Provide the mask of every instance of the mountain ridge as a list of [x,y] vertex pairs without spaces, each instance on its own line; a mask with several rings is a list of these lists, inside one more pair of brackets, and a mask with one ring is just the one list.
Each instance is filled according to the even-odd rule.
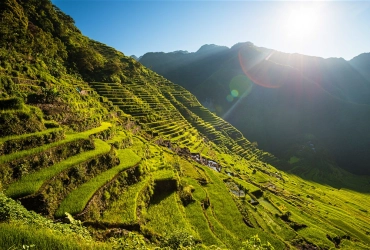
[[[353,67],[355,61],[346,61],[342,58],[322,58],[297,54],[289,54],[255,46],[250,42],[237,44],[224,53],[215,53],[204,58],[197,58],[194,53],[192,59],[187,59],[187,65],[182,62],[186,59],[172,58],[171,63],[164,65],[165,58],[157,57],[155,61],[151,61],[150,54],[143,55],[141,62],[145,65],[151,64],[153,70],[163,75],[194,93],[200,101],[239,129],[247,137],[253,141],[257,141],[262,148],[284,158],[284,151],[295,143],[293,131],[302,131],[297,134],[313,133],[319,135],[321,141],[329,147],[340,166],[352,172],[369,174],[370,172],[366,166],[367,158],[363,155],[361,161],[355,152],[352,157],[343,151],[356,152],[359,144],[367,145],[361,147],[370,148],[366,143],[368,132],[363,125],[359,132],[355,121],[351,127],[339,113],[333,118],[338,124],[325,120],[325,116],[313,114],[323,112],[315,101],[326,103],[331,107],[341,107],[354,105],[343,110],[355,109],[356,103],[368,105],[370,98],[370,81],[365,74]],[[304,86],[300,83],[308,80],[313,82],[328,95],[321,100],[306,96],[304,100],[300,100],[300,95],[304,95],[309,85]],[[268,103],[274,99],[278,100],[284,95],[288,98],[293,98],[297,103],[291,102],[291,105],[277,108],[270,118],[262,114],[270,113]],[[284,133],[284,128],[289,128],[289,123],[277,125],[280,119],[276,114],[280,114],[284,117],[289,113],[296,114],[293,119],[297,120],[291,131],[287,130]],[[357,115],[358,112],[347,113],[348,119],[353,121],[366,120],[369,112],[362,108],[362,115]],[[270,139],[266,138],[266,131],[272,130],[284,135],[279,138]],[[310,112],[299,110],[298,105],[317,107]],[[341,140],[349,142],[347,149],[338,149]],[[288,102],[284,98],[274,103],[275,107]],[[354,138],[342,136],[345,129],[347,134],[354,133]],[[283,86],[288,85],[295,89],[295,93]],[[307,122],[313,125],[302,130]],[[311,119],[301,117],[304,113]],[[334,140],[335,134],[342,138]],[[251,123],[252,119],[257,119],[255,124]],[[355,163],[354,167],[349,167],[351,162]],[[295,74],[289,68],[296,70]],[[320,118],[325,121],[320,124]],[[263,99],[258,100],[262,94]],[[363,54],[364,59],[368,54]],[[326,109],[325,104],[321,109]],[[336,99],[329,97],[334,95]],[[189,77],[191,71],[193,75]]]

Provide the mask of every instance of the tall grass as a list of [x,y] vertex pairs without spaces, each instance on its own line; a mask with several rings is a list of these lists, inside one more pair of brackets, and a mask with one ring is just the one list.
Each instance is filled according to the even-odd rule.
[[88,151],[69,158],[65,160],[47,168],[41,169],[40,171],[27,175],[23,177],[18,181],[11,184],[5,192],[7,196],[15,198],[22,197],[28,195],[33,194],[39,190],[43,184],[43,183],[64,170],[88,160],[89,159],[105,153],[108,153],[111,147],[106,143],[96,138],[94,141],[96,149]]
[[118,150],[118,156],[120,160],[120,164],[104,172],[90,180],[71,192],[62,202],[57,210],[55,214],[56,217],[61,217],[67,212],[74,215],[82,212],[89,201],[92,197],[99,189],[101,187],[107,183],[112,179],[120,172],[124,170],[137,164],[141,159],[130,149]]

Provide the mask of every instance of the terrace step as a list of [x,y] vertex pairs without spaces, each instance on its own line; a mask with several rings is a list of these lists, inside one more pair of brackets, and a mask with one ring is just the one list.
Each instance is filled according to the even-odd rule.
[[67,169],[71,167],[79,164],[89,159],[108,152],[111,148],[109,144],[98,139],[94,140],[95,145],[95,149],[87,151],[77,155],[68,158],[52,166],[40,170],[31,174],[26,175],[18,181],[13,183],[6,189],[5,194],[10,197],[14,198],[18,198],[34,194],[41,188],[44,183],[54,176]]
[[102,188],[121,172],[127,169],[136,166],[140,162],[141,158],[134,153],[131,149],[124,149],[122,150],[118,150],[117,154],[120,160],[120,164],[98,175],[71,192],[61,203],[58,209],[55,214],[56,217],[61,217],[67,212],[73,215],[80,213],[84,210],[86,206],[91,199],[98,190]]
[[51,128],[53,129],[48,129],[40,132],[25,134],[17,136],[12,136],[0,138],[0,155],[4,155],[13,153],[17,151],[21,151],[33,148],[42,146],[43,145],[48,144],[64,139],[64,132],[62,128]]

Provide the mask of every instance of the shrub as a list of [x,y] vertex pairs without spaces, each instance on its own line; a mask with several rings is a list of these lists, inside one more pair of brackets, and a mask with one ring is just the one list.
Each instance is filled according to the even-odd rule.
[[9,110],[22,109],[24,103],[22,99],[17,97],[11,97],[13,98],[0,99],[0,109],[5,110]]
[[42,122],[42,117],[38,114],[37,110],[32,109],[31,111],[18,110],[10,112],[9,111],[0,113],[0,137],[3,137],[11,135],[18,135],[27,133],[31,133],[43,130],[45,128]]
[[258,236],[259,235],[254,235],[256,236],[252,236],[249,240],[243,242],[243,245],[242,250],[247,250],[251,249],[258,250],[274,250],[275,248],[268,242],[265,244],[263,244],[261,240]]
[[182,186],[181,184],[181,190],[179,191],[179,195],[182,202],[184,206],[186,206],[191,203],[195,201],[195,200],[192,194],[195,190],[195,189],[192,185]]
[[148,249],[146,246],[144,239],[141,235],[136,234],[132,232],[127,232],[129,233],[125,234],[120,238],[110,238],[109,242],[112,244],[112,248],[114,249],[118,249],[137,250],[144,250]]
[[12,95],[14,93],[15,85],[11,78],[7,76],[0,76],[0,90],[2,90],[8,94],[8,95]]
[[177,230],[165,237],[163,242],[161,245],[161,247],[169,249],[177,249],[190,248],[195,246],[196,244],[193,236],[186,232],[179,230]]
[[54,128],[59,128],[60,126],[56,121],[50,120],[52,121],[45,121],[44,124],[47,129]]

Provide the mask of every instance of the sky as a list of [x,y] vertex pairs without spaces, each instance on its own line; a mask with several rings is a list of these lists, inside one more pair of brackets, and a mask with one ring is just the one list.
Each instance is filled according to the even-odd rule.
[[55,5],[75,20],[76,25],[84,35],[113,47],[127,55],[135,55],[139,57],[148,52],[170,52],[180,50],[195,52],[204,44],[216,44],[230,47],[237,43],[250,41],[257,46],[264,47],[290,53],[296,53],[327,58],[332,57],[341,57],[348,60],[362,53],[370,52],[370,1],[315,1],[311,2],[297,1],[234,1],[205,0],[201,1],[177,0],[158,1],[98,0],[51,0]]

